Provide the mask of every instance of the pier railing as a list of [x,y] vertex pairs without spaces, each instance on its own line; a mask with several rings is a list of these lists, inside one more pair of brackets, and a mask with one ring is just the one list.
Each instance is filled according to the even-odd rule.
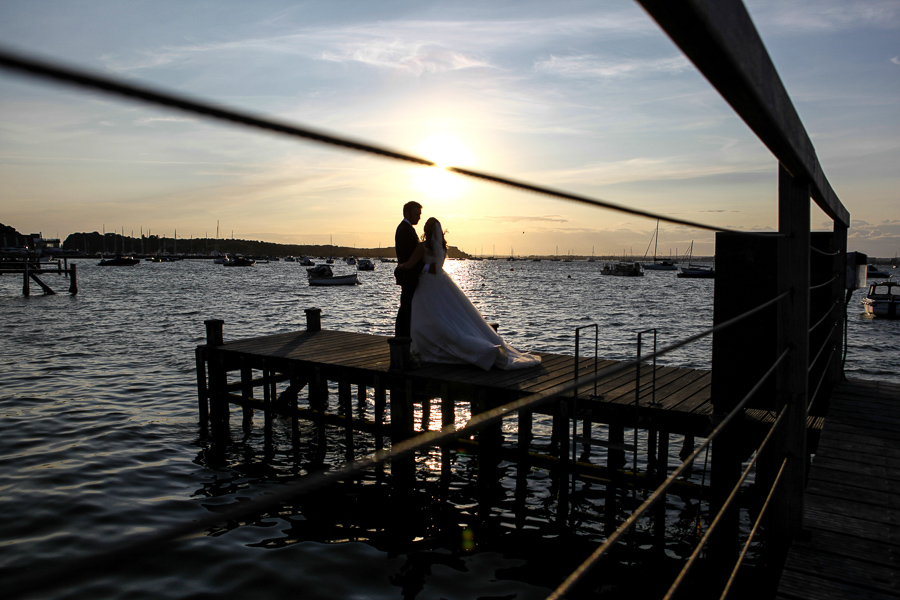
[[[713,329],[677,342],[645,358],[657,358],[707,335],[713,335],[713,388],[716,425],[705,439],[550,597],[564,597],[664,495],[667,490],[709,445],[713,444],[712,484],[715,495],[713,522],[665,596],[674,596],[708,545],[717,546],[716,559],[733,565],[718,572],[729,575],[719,587],[727,597],[748,548],[764,522],[769,535],[767,546],[781,553],[802,527],[803,493],[808,462],[807,427],[811,407],[820,408],[827,400],[828,386],[839,378],[843,320],[839,310],[843,294],[849,214],[828,183],[812,144],[741,0],[638,0],[772,153],[778,164],[778,233],[768,234],[740,232],[618,205],[609,202],[467,169],[449,168],[458,174],[570,201],[717,232],[717,296],[728,288],[727,264],[749,265],[751,275],[767,281],[768,298],[752,298],[752,306],[735,308],[718,301]],[[449,427],[395,443],[391,449],[368,459],[354,462],[335,472],[311,474],[281,490],[227,512],[152,535],[103,555],[120,559],[238,516],[258,511],[380,464],[408,456],[426,446],[445,443],[523,410],[530,410],[576,390],[588,380],[583,378],[574,386],[565,384],[474,416],[464,428]],[[0,66],[228,122],[432,167],[429,160],[377,146],[226,109],[1,51]],[[757,509],[759,516],[742,548],[735,545],[737,491],[755,467],[762,503]],[[768,411],[773,415],[770,431],[749,453],[740,426],[746,410]],[[833,231],[812,233],[810,228],[810,198],[833,220]],[[764,264],[747,260],[736,248],[758,247],[772,260]],[[64,566],[69,573],[103,558],[96,556]],[[732,378],[737,368],[753,377]],[[634,362],[625,362],[612,369],[634,368]],[[740,465],[747,455],[753,458],[743,470]],[[43,580],[54,580],[50,573],[41,573]],[[596,377],[611,374],[605,368]],[[746,369],[750,356],[754,368]]]

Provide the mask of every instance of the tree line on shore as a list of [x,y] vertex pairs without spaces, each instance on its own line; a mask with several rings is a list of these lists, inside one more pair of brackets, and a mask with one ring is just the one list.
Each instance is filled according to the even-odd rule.
[[[179,238],[151,235],[137,238],[110,232],[104,233],[72,233],[62,242],[62,249],[71,252],[81,252],[92,255],[100,253],[113,254],[172,254],[183,255],[240,254],[246,256],[264,257],[304,256],[397,258],[394,247],[380,248],[363,248],[334,245],[281,244],[272,242],[239,239]],[[448,255],[453,258],[466,258],[470,256],[451,245],[448,249]]]

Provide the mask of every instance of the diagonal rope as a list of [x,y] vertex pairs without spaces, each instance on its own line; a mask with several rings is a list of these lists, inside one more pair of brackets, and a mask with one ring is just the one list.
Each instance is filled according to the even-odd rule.
[[[334,482],[358,476],[368,469],[378,465],[407,457],[426,447],[448,443],[521,411],[534,409],[564,394],[597,380],[616,375],[634,367],[639,360],[630,360],[607,367],[594,374],[553,387],[473,416],[466,425],[457,429],[451,424],[438,431],[426,432],[410,439],[392,444],[391,450],[383,450],[334,471],[309,474],[273,492],[223,511],[152,533],[92,555],[68,559],[64,562],[43,567],[39,573],[27,574],[17,581],[4,582],[4,593],[15,594],[54,586],[56,581],[70,582],[73,578],[85,577],[102,564],[105,569],[150,552],[172,541],[204,531],[223,522],[237,520],[277,506],[298,496],[318,490]],[[644,356],[642,360],[651,360],[727,328],[787,297],[790,292],[785,292],[740,315]],[[732,412],[719,426],[722,427],[731,420]]]
[[[308,128],[284,123],[228,108],[221,107],[184,97],[121,81],[108,77],[25,56],[0,48],[0,66],[17,72],[113,94],[237,124],[384,157],[434,167],[435,163],[427,159],[376,145],[334,135]],[[607,201],[513,180],[504,177],[458,167],[448,167],[447,170],[462,175],[564,200],[585,204],[638,216],[657,219],[673,224],[682,225],[710,231],[724,231],[746,235],[763,235],[757,232],[746,232],[719,227],[623,206]]]

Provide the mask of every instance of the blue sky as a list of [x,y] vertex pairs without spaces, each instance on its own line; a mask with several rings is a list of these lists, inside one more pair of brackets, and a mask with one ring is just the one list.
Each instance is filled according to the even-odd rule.
[[[725,228],[764,231],[777,228],[777,162],[637,3],[624,0],[601,2],[485,2],[97,1],[70,2],[3,0],[0,4],[0,46],[248,112],[390,147],[436,160]],[[449,230],[447,241],[475,254],[644,254],[656,221],[527,194],[429,169],[212,122],[189,115],[0,72],[0,221],[23,231],[63,237],[77,231],[110,231],[190,237],[219,236],[293,243],[390,246],[402,203],[415,198]],[[819,155],[826,176],[852,216],[850,249],[892,258],[900,247],[900,0],[753,1],[745,2]],[[663,223],[659,238],[660,254],[682,254],[693,240],[695,254],[713,253],[713,233]],[[827,217],[814,209],[813,229],[831,229]]]

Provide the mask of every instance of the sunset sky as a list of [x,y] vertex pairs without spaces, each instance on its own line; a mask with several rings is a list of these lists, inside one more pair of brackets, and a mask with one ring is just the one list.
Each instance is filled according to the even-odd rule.
[[[0,47],[219,105],[419,155],[445,165],[461,166],[724,228],[760,231],[776,229],[777,161],[638,4],[625,0],[567,2],[239,1],[3,0],[0,4]],[[449,242],[472,254],[644,254],[657,222],[465,179],[447,172],[233,126],[165,109],[0,71],[0,223],[50,237],[100,230],[198,238],[219,236],[289,243],[390,247],[403,202],[414,199],[442,221]],[[815,147],[827,178],[851,214],[850,249],[890,258],[900,252],[900,0],[750,0],[745,2]],[[693,239],[695,255],[713,253],[712,232],[661,224],[659,254],[683,254]],[[830,220],[814,209],[813,229],[831,229]]]

